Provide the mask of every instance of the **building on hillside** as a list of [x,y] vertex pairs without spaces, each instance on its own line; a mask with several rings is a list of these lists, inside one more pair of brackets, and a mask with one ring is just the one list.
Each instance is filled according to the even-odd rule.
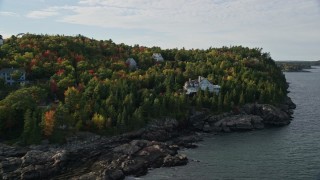
[[0,46],[3,45],[4,41],[2,35],[0,35]]
[[126,66],[127,64],[128,68],[132,70],[137,69],[137,65],[136,61],[132,58],[128,58],[126,61]]
[[164,59],[160,53],[153,53],[152,58],[157,62],[163,62],[164,60]]
[[186,94],[191,94],[195,93],[199,90],[207,90],[207,88],[209,92],[213,93],[213,92],[217,94],[220,92],[221,87],[219,85],[215,85],[213,84],[205,78],[200,76],[199,75],[198,79],[194,80],[189,79],[189,81],[185,82],[183,88],[186,92]]
[[5,83],[11,85],[17,82],[17,83],[24,84],[26,81],[26,73],[24,69],[10,68],[4,68],[0,70],[0,78],[4,79]]

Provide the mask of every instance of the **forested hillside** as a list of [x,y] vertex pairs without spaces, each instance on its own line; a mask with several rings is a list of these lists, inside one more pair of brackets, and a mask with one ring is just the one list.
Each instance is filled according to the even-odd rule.
[[[69,132],[79,131],[83,130],[109,134],[122,133],[145,126],[151,119],[162,116],[169,116],[174,117],[181,121],[185,120],[191,108],[207,109],[214,113],[232,110],[248,102],[277,103],[286,95],[287,86],[285,77],[270,56],[259,48],[252,49],[240,46],[216,48],[210,48],[206,50],[194,49],[190,50],[180,49],[162,49],[158,47],[129,46],[124,44],[116,44],[111,40],[99,41],[79,35],[74,37],[57,35],[53,36],[27,34],[18,38],[14,36],[5,40],[4,44],[0,48],[0,69],[7,68],[23,68],[26,72],[26,79],[30,82],[25,85],[6,85],[4,79],[0,80],[0,137],[7,139],[14,138],[20,138],[25,144],[38,143],[41,139],[48,138],[54,141]],[[187,96],[182,89],[183,85],[190,78],[195,80],[199,76],[203,76],[213,83],[222,86],[219,94],[200,91],[195,95]],[[139,69],[130,69],[125,62],[130,57],[135,58]],[[152,57],[152,53],[161,53],[165,61],[157,64]]]

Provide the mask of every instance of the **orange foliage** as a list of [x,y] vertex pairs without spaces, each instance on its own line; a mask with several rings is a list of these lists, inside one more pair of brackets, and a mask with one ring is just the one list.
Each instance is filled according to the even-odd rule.
[[60,56],[57,60],[57,63],[60,64],[64,61],[63,60]]
[[44,129],[43,129],[45,136],[49,136],[53,134],[52,133],[54,128],[55,119],[54,118],[55,111],[54,110],[50,110],[50,111],[45,112],[44,119]]
[[30,65],[32,67],[36,65],[37,64],[37,60],[36,59],[32,59]]
[[60,76],[66,71],[64,69],[60,69],[55,73]]
[[90,69],[90,70],[87,71],[92,75],[94,74],[94,70]]
[[85,58],[81,55],[75,55],[75,58],[76,62],[79,62],[83,60]]
[[44,57],[48,57],[50,54],[51,53],[50,50],[46,50],[43,54]]

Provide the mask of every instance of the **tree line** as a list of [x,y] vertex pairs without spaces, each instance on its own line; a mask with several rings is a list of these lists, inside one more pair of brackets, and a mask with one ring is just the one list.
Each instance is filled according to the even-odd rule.
[[[267,103],[278,103],[287,94],[287,85],[284,75],[271,58],[269,53],[262,52],[262,48],[250,48],[238,46],[205,49],[162,49],[158,47],[146,47],[138,45],[130,46],[123,44],[117,44],[110,40],[99,41],[82,36],[40,35],[26,34],[20,38],[13,36],[5,40],[5,44],[0,47],[0,68],[21,68],[25,69],[29,84],[22,86],[18,84],[12,86],[6,85],[4,80],[0,80],[0,137],[5,137],[6,139],[19,138],[26,144],[39,143],[42,139],[47,138],[53,141],[71,132],[84,130],[108,134],[117,134],[144,127],[150,120],[163,116],[175,117],[180,121],[185,121],[191,108],[206,109],[214,113],[232,110],[246,103],[254,102]],[[213,83],[222,86],[219,94],[211,93],[207,90],[198,92],[190,97],[181,89],[188,78],[195,79],[199,76],[203,76]],[[134,58],[139,66],[136,70],[131,70],[125,62],[130,57]],[[166,61],[160,63],[151,58],[153,53],[161,53]]]

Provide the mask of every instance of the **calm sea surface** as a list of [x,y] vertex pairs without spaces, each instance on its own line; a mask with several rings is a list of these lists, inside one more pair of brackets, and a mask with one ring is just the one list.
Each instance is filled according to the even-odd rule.
[[188,155],[190,161],[188,165],[179,167],[154,169],[145,176],[138,178],[149,180],[173,179],[186,180],[192,179],[196,180],[201,179],[245,179],[292,180],[297,179],[302,180],[313,179],[320,180],[320,67],[316,67],[309,73],[285,73],[287,80],[290,84],[290,96],[296,104],[297,107],[294,113],[294,118],[290,125],[281,128],[277,128],[240,133],[234,133],[219,135],[210,135],[204,139],[204,141],[198,143],[199,147],[195,149],[190,149],[181,151]]

